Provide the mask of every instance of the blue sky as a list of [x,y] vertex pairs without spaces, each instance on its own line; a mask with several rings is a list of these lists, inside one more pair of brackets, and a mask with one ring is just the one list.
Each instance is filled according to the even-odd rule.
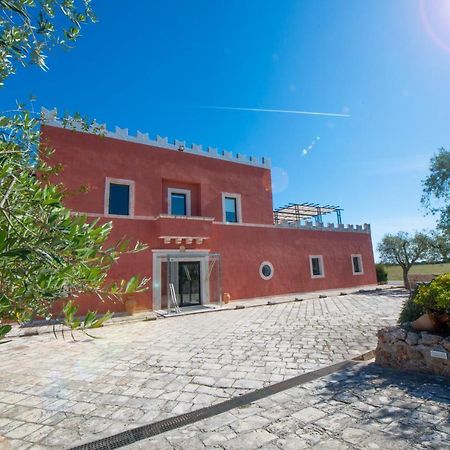
[[[344,223],[371,223],[375,244],[385,232],[408,231],[433,226],[433,219],[425,217],[420,207],[421,180],[426,176],[430,157],[440,146],[448,146],[450,129],[450,2],[443,0],[377,0],[368,1],[298,0],[208,0],[127,2],[93,0],[99,23],[85,27],[75,49],[53,51],[48,60],[50,70],[46,73],[36,68],[19,70],[0,93],[0,106],[8,110],[16,99],[24,101],[30,94],[37,96],[37,106],[57,107],[59,111],[79,112],[106,123],[111,130],[116,125],[142,131],[250,155],[267,156],[272,159],[275,207],[290,202],[309,201],[342,205]],[[198,108],[201,105],[346,113],[351,117],[314,116]]]

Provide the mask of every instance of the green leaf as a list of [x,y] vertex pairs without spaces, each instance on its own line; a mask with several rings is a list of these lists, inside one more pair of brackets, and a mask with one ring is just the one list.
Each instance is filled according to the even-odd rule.
[[83,328],[90,328],[94,322],[96,318],[96,312],[90,311],[89,310],[85,317],[83,324]]
[[113,317],[114,313],[107,311],[103,316],[97,319],[92,324],[91,328],[97,328],[102,327],[105,322],[109,321]]
[[4,294],[0,294],[0,318],[2,315],[2,313],[9,311],[11,307],[11,304],[9,300]]
[[29,248],[17,248],[4,252],[0,254],[0,258],[5,257],[18,257],[23,259],[27,257],[33,251]]
[[6,334],[10,332],[12,328],[12,326],[10,325],[0,325],[0,339],[4,338]]

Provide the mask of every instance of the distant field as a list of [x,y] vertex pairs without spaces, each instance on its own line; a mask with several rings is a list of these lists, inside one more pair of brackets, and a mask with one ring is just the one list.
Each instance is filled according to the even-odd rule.
[[[443,273],[450,272],[450,262],[445,264],[430,264],[416,265],[412,267],[409,273],[412,274],[439,274]],[[388,281],[395,281],[402,280],[402,270],[400,266],[393,266],[385,265],[386,269],[388,273]]]

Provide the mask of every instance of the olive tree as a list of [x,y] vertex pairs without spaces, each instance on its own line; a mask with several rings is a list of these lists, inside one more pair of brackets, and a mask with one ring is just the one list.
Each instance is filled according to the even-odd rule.
[[398,264],[402,268],[404,285],[408,289],[411,287],[408,279],[408,274],[413,264],[426,256],[430,246],[430,239],[425,233],[417,232],[412,235],[406,232],[400,232],[394,235],[392,234],[386,234],[378,245],[378,251],[383,262],[390,264]]
[[[120,299],[122,295],[145,291],[148,280],[137,276],[127,280],[108,281],[107,276],[110,268],[123,254],[142,251],[145,247],[138,242],[133,243],[123,240],[112,242],[110,235],[112,224],[88,220],[86,216],[72,213],[64,205],[64,187],[49,182],[49,177],[59,169],[45,163],[53,150],[40,141],[40,126],[43,119],[20,105],[14,111],[0,115],[0,337],[11,329],[10,321],[25,322],[36,316],[52,317],[55,312],[55,305],[62,300],[63,304],[67,304],[81,294],[95,294],[100,299]],[[89,0],[0,0],[0,84],[4,85],[6,78],[14,74],[18,65],[25,66],[35,64],[46,70],[46,52],[54,45],[67,45],[78,37],[81,24],[94,19]],[[90,124],[85,122],[84,126],[89,128]]]
[[97,21],[91,6],[91,0],[0,0],[0,85],[4,85],[5,80],[17,71],[17,66],[37,65],[44,70],[48,69],[46,61],[48,52],[52,47],[59,46],[70,47],[80,35],[81,26],[86,23]]
[[438,227],[446,236],[450,235],[450,151],[442,148],[431,158],[430,165],[430,173],[423,182],[423,193],[421,201],[424,206],[431,214],[439,216]]
[[443,230],[439,229],[431,232],[430,249],[430,262],[435,263],[437,262],[446,263],[450,262],[450,230]]

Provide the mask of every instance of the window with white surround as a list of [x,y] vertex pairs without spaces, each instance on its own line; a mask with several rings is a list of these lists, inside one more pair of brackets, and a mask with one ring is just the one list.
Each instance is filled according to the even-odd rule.
[[274,269],[272,264],[268,261],[265,261],[261,263],[259,270],[260,276],[265,280],[269,280],[273,277]]
[[241,194],[226,193],[222,193],[222,201],[223,217],[223,221],[227,223],[237,223],[242,222],[241,201]]
[[134,181],[121,179],[106,178],[105,189],[105,195],[104,214],[110,216],[134,216]]
[[310,261],[311,277],[314,278],[319,278],[324,277],[324,272],[323,257],[320,255],[312,255],[309,257]]
[[180,216],[191,216],[191,192],[190,190],[174,188],[168,188],[168,214]]
[[362,257],[360,254],[351,255],[351,256],[353,275],[361,275],[365,272],[363,270]]

